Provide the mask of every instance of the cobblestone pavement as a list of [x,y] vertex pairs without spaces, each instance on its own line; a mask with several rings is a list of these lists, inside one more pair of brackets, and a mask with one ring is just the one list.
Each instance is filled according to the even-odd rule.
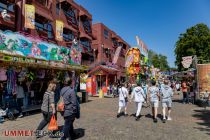
[[[118,119],[116,118],[116,114],[118,107],[118,99],[108,98],[100,99],[96,98],[90,98],[90,102],[81,104],[81,118],[75,121],[74,125],[77,133],[78,132],[81,134],[80,140],[210,140],[210,112],[209,107],[206,111],[202,108],[192,105],[187,104],[187,105],[180,103],[177,96],[173,105],[172,116],[173,121],[167,121],[164,125],[159,118],[157,125],[152,120],[150,117],[150,108],[143,108],[142,113],[140,113],[144,116],[141,117],[140,121],[136,122],[134,117],[125,117],[123,116]],[[22,118],[19,118],[15,121],[7,121],[0,125],[0,140],[32,140],[36,137],[4,137],[4,130],[35,130],[42,117],[40,113]],[[129,108],[128,113],[130,114],[134,113],[135,109],[135,104],[129,104]],[[62,120],[61,116],[58,116],[59,120],[57,124],[62,125],[63,120]],[[40,140],[45,140],[51,139],[47,136]]]

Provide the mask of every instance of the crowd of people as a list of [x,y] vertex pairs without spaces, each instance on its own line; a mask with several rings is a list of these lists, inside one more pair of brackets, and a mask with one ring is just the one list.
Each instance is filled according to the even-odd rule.
[[[171,116],[172,100],[172,99],[174,92],[170,85],[170,81],[168,80],[164,80],[164,82],[160,84],[155,81],[156,80],[151,80],[150,85],[150,86],[146,84],[142,84],[139,82],[131,87],[127,88],[127,84],[119,84],[118,88],[119,100],[119,107],[117,117],[118,118],[122,115],[121,111],[124,107],[124,116],[128,116],[127,112],[128,102],[132,102],[132,100],[135,102],[136,106],[135,118],[137,122],[140,118],[141,111],[143,104],[150,104],[151,106],[152,115],[154,123],[158,122],[157,116],[158,112],[159,102],[161,102],[162,108],[162,122],[166,124],[166,120],[172,120]],[[166,116],[166,111],[168,108],[167,114]]]

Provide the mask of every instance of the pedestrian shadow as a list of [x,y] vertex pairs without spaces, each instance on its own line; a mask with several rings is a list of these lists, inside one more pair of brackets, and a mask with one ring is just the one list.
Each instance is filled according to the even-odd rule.
[[74,131],[76,135],[75,139],[77,139],[81,138],[85,136],[85,129],[81,128],[77,128],[79,129],[74,129]]
[[[85,129],[81,128],[76,128],[78,129],[74,129],[74,133],[76,134],[75,139],[77,139],[81,138],[85,136]],[[62,132],[63,128],[63,124],[62,126],[58,126],[58,131]]]
[[182,104],[183,102],[183,100],[176,99],[174,100],[173,101],[173,102],[180,103]]
[[[206,134],[210,135],[210,120],[209,118],[210,114],[210,110],[194,110],[195,114],[193,114],[193,117],[197,118],[197,120],[202,120],[196,123],[202,126],[202,127],[194,127],[194,128],[199,130],[201,131],[205,131],[206,133]],[[206,127],[204,129],[203,125],[204,126]]]
[[[153,119],[153,116],[150,114],[145,115],[146,119],[147,118]],[[157,118],[162,119],[162,115],[160,113],[159,115],[158,113]]]

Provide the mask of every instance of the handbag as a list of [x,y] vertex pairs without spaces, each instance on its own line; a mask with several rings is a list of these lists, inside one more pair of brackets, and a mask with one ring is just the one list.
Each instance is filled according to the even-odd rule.
[[121,86],[121,91],[123,95],[125,102],[128,102],[128,97],[125,97],[123,91],[122,92],[122,88]]
[[69,87],[63,94],[63,96],[60,96],[60,98],[57,104],[57,111],[59,112],[63,112],[64,110],[64,102],[63,97],[65,94],[69,89]]
[[58,130],[58,127],[57,122],[55,118],[55,115],[52,115],[50,122],[48,126],[48,129],[49,131]]

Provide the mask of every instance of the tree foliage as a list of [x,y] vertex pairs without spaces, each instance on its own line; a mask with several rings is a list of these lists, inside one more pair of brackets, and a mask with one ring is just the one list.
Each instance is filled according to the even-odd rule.
[[174,53],[175,51],[176,60],[175,64],[178,66],[178,70],[183,70],[182,63],[181,65],[182,57],[186,56],[190,56],[197,55],[198,58],[202,60],[209,60],[210,56],[210,30],[207,25],[200,23],[202,24],[198,24],[188,29],[187,29],[185,33],[180,34],[178,41],[176,43],[176,47]]
[[169,69],[168,60],[167,62],[167,57],[161,54],[158,54],[154,52],[151,50],[149,52],[149,56],[150,64],[154,66],[155,68],[159,68],[161,71],[165,71]]

